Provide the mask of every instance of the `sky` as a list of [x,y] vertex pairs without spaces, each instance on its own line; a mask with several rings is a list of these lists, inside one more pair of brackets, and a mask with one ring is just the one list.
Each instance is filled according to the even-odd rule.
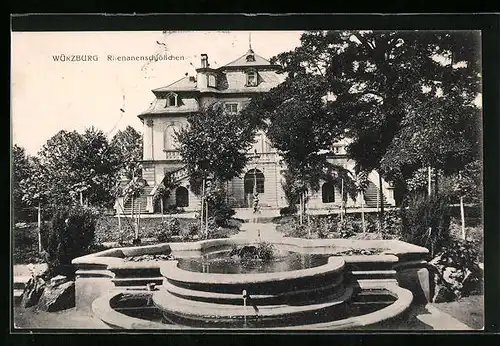
[[[151,90],[169,84],[184,77],[186,73],[195,76],[195,68],[200,67],[200,54],[207,53],[211,67],[218,68],[245,54],[249,46],[249,35],[254,52],[267,59],[281,52],[292,50],[300,44],[301,31],[284,31],[152,32],[12,32],[11,67],[11,112],[12,142],[26,149],[27,154],[35,155],[47,140],[61,130],[82,132],[87,128],[93,126],[103,131],[110,137],[130,125],[142,132],[142,124],[136,116],[146,109],[155,98]],[[146,61],[117,61],[118,56],[150,56],[155,54],[177,57],[180,60]],[[89,61],[76,61],[79,55],[85,56]]]

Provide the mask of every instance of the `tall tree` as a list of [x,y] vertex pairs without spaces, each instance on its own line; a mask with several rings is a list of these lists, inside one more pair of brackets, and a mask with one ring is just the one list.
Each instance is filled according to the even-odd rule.
[[208,174],[213,180],[215,184],[222,184],[242,174],[248,160],[247,153],[253,143],[256,132],[255,127],[249,126],[248,122],[226,110],[223,103],[216,102],[208,106],[201,111],[188,118],[189,126],[181,129],[176,133],[177,139],[180,144],[179,152],[191,175],[193,192],[200,194],[200,177]]
[[[434,113],[438,114],[450,109],[458,109],[469,100],[475,98],[480,90],[480,72],[479,38],[476,32],[365,31],[316,31],[303,34],[300,46],[293,51],[280,54],[271,60],[282,65],[287,74],[288,89],[280,92],[285,95],[293,91],[294,86],[301,85],[302,75],[313,76],[324,82],[326,95],[331,95],[327,103],[329,116],[328,123],[333,123],[345,129],[344,135],[352,139],[347,149],[351,158],[355,159],[359,170],[370,171],[376,169],[381,173],[379,183],[382,190],[382,176],[391,173],[390,178],[401,177],[410,174],[419,167],[410,167],[398,172],[385,172],[381,164],[385,157],[398,155],[391,150],[398,147],[394,143],[410,113],[416,114],[425,108],[423,101],[431,98]],[[438,88],[445,95],[451,94],[458,97],[446,97],[446,103],[438,98]]]
[[262,118],[266,119],[267,136],[282,157],[287,166],[287,182],[290,191],[299,198],[301,209],[301,216],[305,213],[308,191],[318,191],[322,179],[331,181],[338,188],[345,183],[347,192],[352,185],[352,180],[346,170],[340,166],[334,164],[329,160],[327,155],[330,151],[335,138],[342,138],[342,129],[330,120],[325,101],[326,88],[325,79],[320,75],[309,75],[299,71],[296,75],[273,89],[263,97],[251,103],[248,109],[257,114],[256,119]]
[[127,126],[123,131],[121,130],[116,133],[111,140],[111,144],[119,154],[123,166],[119,174],[125,175],[128,179],[132,179],[132,175],[136,177],[141,176],[140,162],[143,156],[143,146],[142,135],[131,126]]
[[27,205],[23,200],[23,190],[21,187],[21,182],[26,179],[31,175],[32,171],[30,163],[30,158],[26,153],[24,148],[14,145],[12,148],[12,157],[11,161],[12,167],[12,204],[14,215],[14,219],[15,221],[23,219],[27,213],[26,212]]
[[75,132],[61,131],[47,141],[40,151],[38,156],[47,184],[50,188],[49,199],[52,204],[59,205],[78,204],[81,192],[86,202],[96,206],[105,206],[113,202],[113,195],[112,191],[117,182],[117,174],[121,164],[119,158],[114,148],[110,146],[103,132],[90,127],[82,134]]

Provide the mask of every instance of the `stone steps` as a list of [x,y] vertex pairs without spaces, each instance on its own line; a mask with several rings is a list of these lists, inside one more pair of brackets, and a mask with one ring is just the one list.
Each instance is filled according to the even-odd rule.
[[368,270],[364,271],[351,271],[351,274],[353,278],[357,280],[368,279],[372,279],[376,280],[381,279],[392,279],[396,277],[396,273],[398,273],[394,270]]
[[117,288],[118,287],[146,287],[147,284],[151,283],[155,283],[156,286],[161,286],[163,283],[163,277],[136,277],[134,278],[116,278],[111,280]]
[[317,314],[326,309],[341,306],[352,297],[353,291],[353,287],[347,287],[341,295],[334,295],[330,297],[326,297],[320,302],[303,303],[294,305],[290,304],[258,306],[247,306],[245,310],[242,304],[241,306],[192,301],[183,299],[175,296],[166,291],[161,291],[154,294],[153,297],[154,304],[169,315],[197,322],[201,321],[206,322],[216,319],[217,323],[239,320],[247,317],[252,318],[257,315],[261,318],[274,319],[278,321],[289,319],[305,314]]

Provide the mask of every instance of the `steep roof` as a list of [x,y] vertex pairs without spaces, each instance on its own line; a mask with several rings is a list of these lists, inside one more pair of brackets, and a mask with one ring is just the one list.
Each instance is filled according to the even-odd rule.
[[184,113],[188,113],[195,112],[199,110],[199,105],[196,99],[192,98],[186,98],[181,100],[182,104],[176,107],[167,107],[167,99],[163,98],[156,98],[147,109],[138,115],[141,120],[144,115],[151,115],[166,114],[173,113],[171,114]]
[[153,89],[153,92],[181,91],[185,91],[196,90],[196,81],[192,80],[191,80],[189,76],[186,76],[166,86],[155,89]]
[[[221,67],[222,70],[226,67],[240,67],[261,66],[271,66],[271,62],[266,59],[254,53],[253,49],[249,49],[245,54],[233,61]],[[254,61],[247,61],[247,56],[249,55],[253,55],[254,57]]]

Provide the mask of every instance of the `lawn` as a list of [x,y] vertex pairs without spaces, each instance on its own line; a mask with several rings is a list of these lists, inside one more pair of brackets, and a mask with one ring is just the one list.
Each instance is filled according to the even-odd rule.
[[474,329],[482,329],[484,326],[484,295],[470,295],[472,296],[462,298],[458,301],[443,303],[432,303],[435,307]]

